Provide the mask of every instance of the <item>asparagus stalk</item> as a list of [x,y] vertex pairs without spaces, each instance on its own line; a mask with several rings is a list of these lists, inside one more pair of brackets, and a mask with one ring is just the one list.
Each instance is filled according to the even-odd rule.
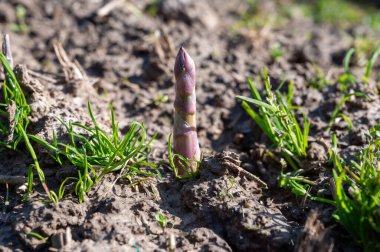
[[179,159],[175,158],[174,162],[178,170],[179,174],[184,174],[186,168],[188,172],[195,172],[197,168],[197,161],[199,161],[201,156],[197,134],[196,123],[196,104],[195,81],[196,77],[195,70],[195,65],[193,60],[182,46],[181,46],[175,60],[174,71],[176,81],[175,88],[175,99],[174,104],[175,112],[174,119],[173,142],[173,152],[186,158],[189,160],[189,165],[181,164]]

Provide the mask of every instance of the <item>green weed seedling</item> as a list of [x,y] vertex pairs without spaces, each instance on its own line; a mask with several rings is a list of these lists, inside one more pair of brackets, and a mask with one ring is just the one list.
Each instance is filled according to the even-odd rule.
[[[59,143],[54,132],[53,144],[34,136],[28,136],[34,141],[40,144],[52,152],[51,155],[58,163],[63,164],[63,157],[78,168],[78,177],[74,178],[68,178],[62,183],[66,183],[69,180],[76,180],[75,192],[81,203],[85,198],[86,193],[108,173],[118,171],[119,175],[118,178],[126,178],[133,184],[136,176],[151,177],[160,176],[159,172],[154,164],[148,162],[148,156],[151,150],[150,145],[154,138],[147,142],[147,134],[144,126],[138,122],[132,122],[129,126],[129,130],[123,138],[120,137],[118,127],[113,110],[111,108],[111,131],[109,134],[99,126],[96,120],[92,109],[90,103],[88,103],[88,109],[92,122],[93,126],[87,126],[78,122],[71,122],[66,123],[61,119],[59,119],[69,135],[70,143]],[[58,198],[62,197],[65,186],[61,185]],[[76,133],[81,130],[83,133]]]
[[273,61],[275,61],[282,57],[284,55],[284,51],[280,43],[276,42],[277,43],[274,43],[270,49],[270,54]]
[[237,183],[236,179],[232,176],[227,176],[227,180],[226,182],[227,184],[225,189],[221,190],[218,194],[219,198],[224,201],[227,198],[225,197],[233,198],[233,195],[231,194],[231,190],[234,188]]
[[291,192],[297,196],[300,196],[308,198],[311,200],[317,201],[334,205],[335,204],[333,200],[328,199],[311,195],[310,192],[311,187],[317,185],[317,183],[310,180],[305,177],[301,176],[302,171],[301,169],[299,170],[287,173],[282,172],[279,178],[279,186],[283,188],[285,188],[291,190]]
[[168,223],[168,219],[165,215],[160,212],[156,212],[155,217],[157,223],[164,231],[165,229],[166,228]]
[[316,70],[316,75],[314,78],[309,81],[309,85],[314,88],[318,90],[320,90],[326,86],[331,84],[327,79],[327,78],[324,72],[316,65],[314,65],[314,69]]
[[340,112],[341,107],[353,96],[357,97],[361,97],[367,99],[369,99],[369,96],[363,93],[359,92],[354,92],[356,93],[349,93],[344,96],[338,103],[335,107],[331,116],[330,119],[327,130],[327,132],[330,132],[335,120],[339,117],[343,118],[349,126],[349,129],[352,129],[353,125],[351,120],[348,116],[343,113]]
[[338,81],[338,82],[343,86],[339,89],[344,92],[348,89],[349,85],[350,87],[353,83],[354,85],[357,81],[356,77],[351,73],[350,64],[351,59],[355,51],[354,47],[353,49],[352,47],[346,54],[343,60],[343,64],[345,71],[345,72],[343,75],[339,76]]
[[366,65],[365,69],[365,73],[363,77],[363,81],[366,82],[368,82],[368,80],[372,71],[374,65],[380,53],[380,45],[378,45],[375,49],[371,56],[370,57]]
[[154,99],[154,105],[158,107],[159,106],[163,104],[168,102],[169,100],[169,96],[164,94],[160,92]]
[[368,136],[368,145],[361,150],[356,160],[351,160],[345,163],[339,155],[337,148],[337,140],[334,134],[332,139],[333,145],[331,155],[331,159],[334,165],[333,174],[336,188],[335,199],[336,211],[334,216],[339,223],[347,230],[358,243],[362,245],[365,251],[378,251],[380,248],[380,166],[379,160],[380,154],[380,125],[378,125],[370,130]]
[[27,14],[27,10],[21,5],[17,5],[16,8],[16,13],[17,23],[13,23],[11,24],[11,28],[14,32],[25,33],[29,30],[29,28],[25,21],[26,16]]
[[36,238],[41,241],[45,243],[48,241],[48,237],[45,237],[40,234],[36,232],[31,231],[25,234],[28,236],[31,236]]

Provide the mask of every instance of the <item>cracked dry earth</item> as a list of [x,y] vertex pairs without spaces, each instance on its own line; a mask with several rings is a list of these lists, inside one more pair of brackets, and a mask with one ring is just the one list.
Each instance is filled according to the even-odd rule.
[[[198,134],[204,155],[199,178],[192,180],[175,180],[166,166],[160,166],[163,180],[149,180],[134,188],[124,179],[112,185],[118,174],[111,174],[93,188],[81,205],[68,189],[66,198],[57,204],[45,204],[41,186],[36,183],[36,190],[28,202],[22,201],[26,186],[10,186],[9,203],[0,214],[0,251],[250,251],[328,251],[333,248],[337,251],[359,250],[331,217],[334,208],[315,202],[307,202],[278,187],[277,177],[282,167],[267,155],[272,146],[261,131],[248,117],[235,99],[235,95],[250,95],[246,78],[259,76],[263,68],[267,66],[273,86],[277,87],[282,80],[294,81],[294,105],[302,107],[297,113],[305,113],[311,120],[311,144],[303,168],[310,168],[307,175],[321,182],[322,190],[331,173],[326,165],[330,139],[325,132],[332,109],[341,98],[332,85],[317,91],[308,85],[317,75],[316,66],[328,73],[328,77],[333,79],[344,71],[341,63],[346,51],[353,46],[355,36],[372,33],[369,28],[363,27],[342,30],[330,25],[322,25],[303,18],[292,19],[281,28],[233,31],[229,28],[246,7],[244,1],[193,1],[162,0],[158,3],[156,16],[146,14],[151,2],[146,0],[116,1],[119,5],[111,9],[105,8],[108,1],[73,0],[61,1],[12,0],[0,2],[0,16],[1,30],[10,33],[15,64],[23,63],[14,69],[32,108],[30,132],[48,140],[52,139],[53,128],[63,140],[66,136],[55,117],[88,123],[87,102],[91,101],[96,117],[102,126],[110,127],[108,104],[113,104],[122,133],[128,129],[128,123],[134,120],[142,121],[150,134],[159,133],[153,144],[152,162],[167,160],[166,151],[167,137],[171,131],[174,93],[172,68],[176,51],[183,44],[196,63],[197,70]],[[342,140],[341,147],[346,156],[363,144],[365,130],[379,122],[380,109],[374,80],[368,86],[358,83],[350,87],[353,91],[366,91],[373,100],[352,99],[343,109],[357,127],[349,132],[345,123],[338,123],[334,129]],[[0,175],[24,176],[32,161],[26,151],[14,152],[6,150],[0,153]],[[61,167],[54,163],[43,149],[36,147],[49,186],[56,190],[64,177],[76,175],[75,167],[68,165]],[[11,26],[17,19],[15,9],[17,5],[25,7],[28,31],[21,33],[11,32]],[[271,58],[269,50],[276,42],[281,44],[285,54],[276,61]],[[169,223],[163,230],[154,219],[158,210],[168,217]],[[6,187],[0,185],[0,203],[5,201]],[[30,230],[48,239],[42,240],[29,234]],[[353,68],[361,65],[355,61]],[[309,211],[317,207],[319,212]]]

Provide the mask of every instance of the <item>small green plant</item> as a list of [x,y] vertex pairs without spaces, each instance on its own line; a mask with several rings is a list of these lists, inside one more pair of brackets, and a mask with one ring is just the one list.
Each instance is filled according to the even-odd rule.
[[334,201],[332,200],[320,197],[314,196],[310,194],[310,190],[312,186],[317,186],[316,182],[312,181],[301,175],[302,171],[304,170],[300,169],[299,170],[287,173],[282,172],[280,176],[279,177],[279,186],[283,188],[285,188],[291,190],[291,192],[297,196],[300,196],[309,198],[310,200],[319,201],[324,203],[328,203],[334,205]]
[[343,75],[339,76],[338,81],[338,82],[343,86],[339,89],[344,92],[353,84],[357,82],[357,80],[355,76],[351,73],[350,64],[351,59],[355,51],[354,47],[353,49],[352,47],[346,54],[343,60],[343,64],[345,71],[345,72]]
[[370,99],[369,98],[366,94],[359,92],[355,92],[357,93],[349,93],[344,96],[338,103],[335,107],[331,116],[330,119],[327,130],[327,132],[330,132],[335,120],[339,117],[343,118],[349,126],[349,128],[350,130],[353,126],[351,119],[346,115],[340,112],[341,107],[353,96],[360,97],[362,97],[366,99]]
[[329,81],[327,80],[326,76],[322,70],[316,65],[314,65],[314,67],[316,71],[316,76],[309,81],[309,85],[314,88],[318,90],[320,90],[324,87],[328,85],[331,85]]
[[[331,116],[328,126],[327,130],[329,133],[337,117],[341,117],[348,125],[350,130],[353,126],[351,119],[346,115],[340,112],[341,107],[353,96],[357,97],[361,97],[368,100],[370,98],[366,94],[359,92],[353,93],[346,93],[342,99],[338,103],[335,107]],[[339,76],[337,83],[341,83],[340,91],[346,92],[351,85],[357,82],[357,78],[351,73],[350,64],[351,59],[356,49],[351,48],[346,54],[343,61],[343,64],[345,71],[344,75]],[[366,73],[363,79],[368,80],[370,73],[374,63],[377,56],[380,51],[375,50],[368,62],[366,68]]]
[[335,198],[336,211],[334,216],[339,223],[343,225],[352,236],[356,240],[363,246],[365,251],[376,251],[380,249],[380,244],[379,240],[380,234],[380,167],[379,159],[380,155],[380,125],[375,126],[377,127],[372,128],[367,136],[369,144],[361,150],[356,160],[352,160],[345,162],[339,155],[337,145],[337,139],[334,134],[332,139],[333,145],[331,153],[331,159],[334,166],[333,175],[336,189]]
[[164,230],[167,226],[168,222],[168,218],[163,214],[160,212],[156,212],[155,217],[157,224]]
[[[91,189],[94,183],[98,183],[107,173],[118,171],[119,175],[118,178],[127,178],[131,183],[135,183],[134,178],[139,175],[146,177],[151,177],[160,176],[159,172],[154,164],[148,162],[148,157],[151,150],[150,145],[154,138],[148,141],[145,128],[140,122],[133,122],[129,125],[129,129],[125,136],[121,138],[119,132],[118,123],[116,122],[113,110],[111,108],[111,133],[108,133],[99,126],[93,113],[90,103],[88,103],[88,108],[93,126],[87,126],[78,122],[71,122],[66,123],[59,119],[66,130],[70,139],[69,143],[61,143],[57,141],[55,132],[53,135],[53,144],[32,135],[28,136],[34,141],[40,144],[51,151],[51,155],[58,163],[63,164],[63,157],[78,168],[78,178],[71,177],[66,179],[63,183],[72,180],[76,181],[75,192],[78,197],[80,202],[84,201],[86,193]],[[62,197],[64,188],[62,184],[57,198]]]
[[374,65],[374,64],[380,53],[380,45],[378,45],[375,49],[371,56],[370,57],[366,65],[365,74],[363,77],[363,81],[368,82],[368,80],[369,78]]
[[166,95],[160,92],[154,99],[154,104],[155,106],[159,106],[164,103],[167,103],[169,101],[169,97]]
[[220,191],[218,195],[221,200],[225,200],[225,199],[227,196],[231,198],[233,197],[233,196],[230,191],[233,189],[236,184],[237,183],[235,178],[232,176],[228,176],[227,179],[226,184],[227,182],[226,188],[221,191]]
[[17,23],[15,23],[11,24],[11,29],[15,32],[24,33],[28,31],[29,29],[29,28],[26,23],[25,20],[27,13],[26,9],[22,6],[21,5],[17,5],[16,8],[16,13]]
[[282,57],[284,53],[283,49],[280,44],[280,43],[277,42],[273,44],[270,48],[270,54],[273,61],[275,61]]
[[148,3],[145,9],[145,12],[150,16],[154,17],[158,14],[159,10],[159,6],[158,6],[160,1],[158,0],[151,0],[149,4]]
[[40,234],[36,232],[31,231],[25,234],[28,236],[32,236],[45,243],[48,241],[48,237],[45,237]]
[[[292,90],[292,84],[289,85],[288,93],[288,97],[283,97],[277,89],[274,93],[272,90],[266,70],[264,70],[264,78],[265,88],[267,95],[266,102],[263,101],[255,85],[252,80],[249,80],[249,84],[253,97],[253,98],[238,96],[236,98],[242,101],[242,106],[251,117],[272,142],[278,147],[286,160],[295,170],[299,169],[301,164],[300,159],[306,157],[307,151],[310,122],[304,115],[304,126],[302,130],[291,108]],[[248,103],[255,105],[259,108],[259,113],[255,112]]]

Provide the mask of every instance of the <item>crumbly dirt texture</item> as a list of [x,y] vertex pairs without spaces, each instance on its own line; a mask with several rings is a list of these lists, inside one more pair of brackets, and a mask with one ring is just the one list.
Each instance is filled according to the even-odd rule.
[[[234,96],[250,94],[246,79],[257,77],[266,66],[274,89],[284,80],[294,82],[294,105],[299,107],[297,114],[302,122],[302,114],[306,114],[311,121],[309,156],[303,161],[304,174],[319,184],[312,193],[320,190],[329,191],[328,182],[331,177],[331,168],[327,164],[331,139],[326,130],[333,109],[343,96],[338,86],[328,86],[318,89],[310,85],[317,77],[319,68],[331,81],[343,73],[342,60],[345,54],[353,45],[355,36],[375,36],[370,28],[359,26],[344,30],[327,24],[317,24],[307,19],[294,18],[280,28],[251,30],[231,28],[245,7],[245,1],[190,1],[161,0],[152,10],[152,0],[113,1],[68,0],[62,1],[14,0],[0,0],[0,30],[10,34],[16,74],[32,108],[29,131],[51,142],[53,129],[60,139],[65,139],[65,132],[55,117],[90,124],[87,106],[89,100],[101,126],[110,127],[109,104],[113,104],[122,134],[126,132],[131,121],[136,120],[144,123],[150,136],[157,133],[151,160],[157,163],[167,159],[167,139],[173,124],[174,78],[172,70],[177,49],[183,44],[196,63],[197,75],[197,128],[204,157],[199,178],[176,180],[166,166],[159,166],[164,178],[148,180],[132,188],[127,180],[115,180],[118,174],[109,174],[88,193],[86,201],[80,204],[69,189],[63,201],[56,204],[44,202],[45,196],[40,184],[36,183],[35,190],[29,201],[24,201],[25,185],[13,184],[7,189],[4,183],[0,183],[0,251],[295,251],[360,251],[347,234],[332,218],[333,206],[299,198],[277,185],[282,165],[268,153],[279,154],[255,123],[248,117]],[[348,124],[342,120],[335,122],[333,129],[340,140],[339,146],[344,156],[349,155],[365,143],[365,131],[380,121],[380,109],[377,83],[371,79],[368,84],[358,83],[350,86],[348,92],[366,92],[371,99],[352,97],[342,109],[356,127],[348,131]],[[18,152],[7,150],[0,152],[0,176],[25,176],[32,160],[24,147]],[[35,146],[50,189],[57,190],[64,177],[77,174],[75,168],[69,165],[61,167],[52,161],[44,150]],[[12,32],[12,25],[17,21],[16,6],[24,6],[27,30],[23,32]],[[158,225],[154,217],[159,211],[169,219],[165,229]],[[270,50],[277,44],[281,45],[284,54],[276,60],[271,57]],[[358,74],[362,74],[359,60],[355,59],[352,63]],[[29,232],[36,233],[47,239],[39,239]],[[264,7],[273,1],[261,1]],[[9,205],[4,204],[8,192]],[[378,72],[379,66],[375,63],[374,72]],[[257,85],[262,90],[262,82],[258,80]],[[286,92],[287,84],[280,90]]]

